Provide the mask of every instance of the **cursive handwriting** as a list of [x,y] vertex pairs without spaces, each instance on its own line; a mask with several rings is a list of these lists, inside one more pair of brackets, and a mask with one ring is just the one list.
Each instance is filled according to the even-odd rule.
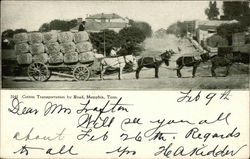
[[218,118],[212,121],[204,120],[199,121],[198,124],[213,124],[217,122],[224,121],[225,121],[228,126],[229,124],[228,119],[231,114],[232,113],[228,113],[224,118],[224,112],[221,112],[223,113],[219,113],[221,114],[217,117]]
[[14,114],[21,115],[31,114],[36,115],[39,111],[36,109],[35,109],[28,107],[21,107],[22,103],[23,104],[25,103],[21,101],[20,102],[18,98],[14,97],[12,101],[12,103],[11,108],[8,108],[8,111]]
[[190,91],[181,91],[180,93],[184,95],[184,96],[179,97],[177,100],[177,102],[184,102],[188,103],[192,102],[196,102],[200,100],[202,98],[206,99],[207,101],[205,105],[208,105],[214,98],[215,100],[215,97],[219,96],[219,99],[222,100],[229,100],[229,98],[231,90],[227,90],[223,92],[225,93],[221,93],[221,95],[216,94],[218,93],[211,92],[205,95],[204,94],[204,98],[202,95],[202,91],[200,91],[196,94],[193,94],[192,90],[188,90]]
[[28,133],[26,133],[28,134],[21,137],[20,132],[16,132],[13,138],[13,139],[20,140],[18,141],[22,140],[26,141],[31,140],[45,140],[52,141],[57,139],[59,140],[63,140],[64,138],[64,133],[66,129],[65,127],[60,133],[55,133],[57,134],[53,137],[47,136],[43,136],[36,134],[38,135],[33,135],[34,127],[32,127]]
[[[179,133],[175,132],[163,132],[159,131],[153,135],[152,138],[149,139],[149,141],[155,140],[166,141],[167,139],[166,140],[166,135],[175,135]],[[172,138],[175,139],[175,136]]]
[[25,146],[20,147],[22,148],[12,153],[16,154],[19,153],[19,154],[23,154],[23,152],[26,156],[29,155],[29,151],[32,150],[42,150],[44,151],[45,149],[45,154],[52,155],[60,155],[67,154],[74,155],[78,155],[78,153],[72,152],[74,147],[73,145],[69,148],[65,150],[66,146],[67,145],[62,145],[60,149],[58,151],[54,151],[54,149],[52,148],[44,149],[46,148],[38,147],[34,147],[23,145]]
[[191,125],[196,124],[187,120],[176,120],[178,121],[173,120],[169,120],[163,119],[164,120],[158,119],[157,120],[151,121],[150,122],[150,123],[157,124],[158,124],[157,126],[150,129],[145,132],[144,135],[146,137],[150,137],[156,133],[157,133],[158,130],[163,127],[167,125],[174,124],[182,124],[180,123]]
[[13,152],[15,154],[20,153],[18,154],[23,154],[23,152],[26,156],[27,155],[29,154],[29,150],[44,150],[44,148],[36,147],[30,147],[29,145],[29,147],[25,145],[21,147],[22,148],[17,151]]
[[129,155],[129,154],[134,155],[136,154],[136,151],[132,150],[128,150],[128,146],[124,148],[120,147],[117,149],[113,151],[107,152],[105,153],[107,154],[117,152],[119,153],[119,157],[120,157],[124,154]]
[[102,135],[98,137],[95,137],[98,135],[95,135],[91,134],[92,130],[93,129],[89,129],[87,130],[81,130],[81,134],[77,135],[77,140],[82,140],[87,138],[88,137],[89,137],[87,141],[95,141],[99,140],[106,141],[108,139],[108,135],[109,131],[107,131]]
[[154,156],[158,156],[161,154],[168,158],[176,156],[200,156],[221,157],[230,156],[234,156],[243,148],[247,146],[246,144],[241,146],[237,149],[235,150],[231,150],[229,149],[229,145],[223,146],[225,147],[220,147],[220,145],[216,145],[215,147],[209,148],[210,146],[204,144],[201,146],[190,149],[192,150],[187,150],[184,146],[180,146],[177,148],[171,148],[173,147],[173,143],[171,143],[167,146],[160,146],[158,151],[154,154]]
[[63,154],[67,154],[67,153],[71,155],[78,155],[78,153],[76,153],[72,152],[74,147],[72,144],[69,149],[65,150],[65,147],[67,146],[63,145],[60,149],[59,151],[54,151],[53,153],[53,148],[49,148],[46,152],[46,154],[53,155],[57,155],[58,154],[62,155]]
[[142,136],[140,131],[136,136],[131,137],[130,138],[128,134],[124,133],[123,133],[119,136],[124,139],[121,141],[131,140],[135,139],[133,140],[140,142],[142,141]]
[[70,108],[66,108],[61,104],[54,104],[50,101],[48,102],[47,102],[44,108],[44,116],[48,115],[49,113],[52,114],[56,112],[58,114],[60,114],[62,111],[65,115],[65,113],[70,114],[71,114],[71,110]]
[[[124,106],[132,105],[130,104],[125,104],[121,103],[122,98],[119,98],[115,104],[109,102],[111,101],[109,99],[104,105],[104,106],[99,108],[99,107],[90,108],[88,107],[90,104],[91,103],[89,99],[87,103],[83,104],[82,102],[81,105],[85,106],[81,109],[79,109],[75,112],[82,115],[78,118],[78,122],[77,129],[78,127],[85,128],[93,128],[98,129],[104,127],[110,127],[113,122],[115,119],[115,117],[105,116],[104,115],[104,114],[113,113],[121,111],[124,112],[128,112],[128,109]],[[111,108],[108,107],[111,106]]]
[[126,118],[121,122],[121,128],[123,131],[127,131],[124,129],[124,125],[131,124],[137,124],[141,125],[142,123],[140,118],[135,117],[134,119]]
[[185,138],[198,139],[200,139],[204,141],[205,142],[210,138],[218,138],[223,139],[232,137],[236,138],[240,136],[240,132],[236,132],[237,128],[237,127],[233,129],[230,133],[225,134],[211,133],[203,133],[205,134],[200,133],[200,132],[199,128],[195,127],[188,131],[186,135],[185,134]]

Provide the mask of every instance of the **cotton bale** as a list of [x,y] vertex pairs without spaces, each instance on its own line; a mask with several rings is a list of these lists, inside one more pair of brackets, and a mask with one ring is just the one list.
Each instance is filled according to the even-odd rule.
[[25,43],[28,42],[28,33],[17,33],[19,34],[15,34],[13,37],[13,41],[14,39],[15,44]]
[[78,53],[76,52],[72,52],[70,53],[64,54],[64,63],[70,64],[68,63],[74,63],[78,62]]
[[61,48],[60,50],[61,47],[59,43],[57,42],[50,42],[52,43],[47,43],[45,48],[47,53],[50,54],[54,54],[60,52]]
[[76,43],[83,42],[89,40],[89,36],[87,32],[85,31],[81,31],[74,34],[74,40]]
[[44,43],[48,44],[46,43],[52,43],[57,42],[58,38],[58,33],[56,31],[53,31],[49,32],[43,33],[43,39]]
[[85,53],[80,53],[79,56],[79,62],[84,63],[94,61],[95,57],[94,58],[94,53],[92,52],[83,52]]
[[17,55],[17,60],[18,64],[31,64],[32,62],[32,55],[30,53],[27,53],[23,54]]
[[30,45],[29,47],[28,43],[19,43],[15,45],[14,48],[15,51],[17,55],[20,54],[28,53],[30,50]]
[[40,54],[37,54],[32,57],[33,62],[37,62],[46,63],[48,62],[48,54],[44,53]]
[[62,53],[60,52],[58,53],[51,54],[50,53],[48,62],[51,64],[58,64],[63,63],[64,59],[64,57]]
[[87,41],[85,42],[81,42],[76,44],[76,46],[77,52],[81,53],[91,51],[93,48],[91,43]]
[[30,50],[31,54],[35,55],[36,54],[41,54],[45,52],[45,48],[43,44],[41,43],[36,43],[31,45],[30,46]]
[[71,42],[65,42],[67,43],[62,43],[60,44],[61,48],[61,52],[66,53],[68,53],[75,52],[76,48],[76,47],[75,43]]
[[43,37],[42,33],[34,32],[35,33],[30,33],[28,34],[29,42],[30,44],[41,43],[43,42]]
[[72,42],[74,37],[73,33],[69,32],[62,32],[58,34],[58,39],[60,43],[63,43]]

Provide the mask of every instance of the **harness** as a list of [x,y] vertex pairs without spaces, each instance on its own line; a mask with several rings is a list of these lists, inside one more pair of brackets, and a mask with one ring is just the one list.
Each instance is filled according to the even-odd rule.
[[[153,64],[158,61],[157,60],[156,58],[158,57],[152,56],[153,62],[152,63],[144,64],[143,63],[143,61],[145,57],[143,57],[142,56],[140,65],[146,65],[145,66]],[[164,60],[161,58],[160,56],[161,60]],[[147,55],[147,57],[148,57],[148,56]]]
[[[187,65],[193,63],[195,60],[193,56],[187,56],[183,56],[182,60],[182,64],[185,65],[186,64]],[[190,58],[191,57],[192,61],[188,63],[185,63],[184,59],[186,58],[184,57],[189,57]]]

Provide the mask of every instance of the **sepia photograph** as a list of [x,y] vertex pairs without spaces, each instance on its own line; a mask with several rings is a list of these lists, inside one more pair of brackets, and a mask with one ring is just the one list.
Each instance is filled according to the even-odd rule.
[[168,90],[191,89],[232,89],[249,90],[250,24],[250,1],[1,1],[1,72],[2,88],[7,89],[64,89],[87,90]]

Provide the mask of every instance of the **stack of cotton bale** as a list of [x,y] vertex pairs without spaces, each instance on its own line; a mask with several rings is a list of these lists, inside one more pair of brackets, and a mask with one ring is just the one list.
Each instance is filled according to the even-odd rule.
[[28,35],[30,47],[30,52],[32,55],[32,61],[34,62],[38,62],[45,63],[45,65],[48,61],[48,55],[49,54],[45,53],[45,48],[43,42],[43,34],[41,33],[35,32],[33,33],[29,33]]
[[94,53],[92,51],[93,48],[91,43],[89,41],[89,37],[87,32],[83,31],[79,32],[78,32],[74,34],[74,41],[76,44],[76,49],[78,53],[79,58],[79,62],[84,63],[86,63],[94,60]]
[[17,60],[18,64],[31,64],[32,62],[36,62],[47,63],[48,59],[48,55],[45,52],[45,48],[43,44],[43,37],[41,33],[33,32],[35,33],[19,33],[14,35],[15,49],[15,51],[17,56]]
[[74,34],[70,32],[62,32],[58,34],[58,39],[60,44],[61,52],[63,53],[64,57],[63,56],[64,60],[64,63],[69,64],[78,62],[78,53],[76,51],[76,46],[74,42],[73,41]]
[[26,33],[18,33],[20,34],[16,34],[14,35],[15,49],[14,47],[15,51],[15,52],[17,56],[17,60],[18,64],[28,64],[32,63],[32,56],[30,52],[30,47],[28,43],[28,34]]
[[50,31],[52,32],[40,33],[36,32],[32,33],[21,33],[14,35],[15,46],[15,50],[17,55],[17,60],[19,64],[30,64],[33,62],[37,62],[53,64],[59,64],[63,63],[68,64],[73,64],[79,62],[84,63],[89,62],[94,60],[94,54],[92,51],[93,48],[91,43],[89,42],[89,38],[88,33],[84,31],[80,32],[74,34],[70,32],[61,32],[59,33],[55,31]]
[[63,53],[61,51],[61,47],[59,43],[58,42],[58,33],[56,31],[53,31],[49,32],[43,33],[43,40],[45,45],[46,51],[48,54],[49,58],[48,60],[49,64],[59,64],[63,63],[64,59]]

